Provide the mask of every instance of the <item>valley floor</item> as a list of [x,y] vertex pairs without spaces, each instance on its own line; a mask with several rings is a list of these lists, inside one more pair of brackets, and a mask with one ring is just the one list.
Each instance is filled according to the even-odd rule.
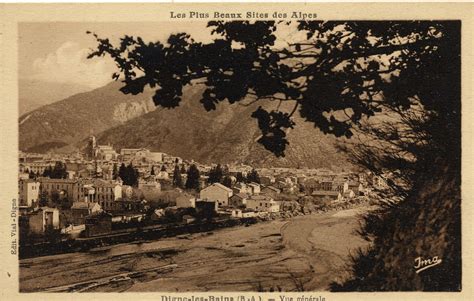
[[326,290],[331,282],[340,280],[347,275],[347,265],[350,252],[359,247],[365,247],[369,244],[354,233],[359,221],[358,213],[366,211],[366,206],[341,211],[295,217],[291,219],[257,223],[248,227],[241,226],[219,230],[212,232],[183,235],[151,242],[121,244],[85,253],[73,253],[25,259],[20,261],[20,291],[25,292],[45,291],[56,292],[66,291],[109,292],[135,291],[140,292],[162,291],[173,292],[200,291],[267,291],[271,290],[294,291],[303,290],[307,291]]

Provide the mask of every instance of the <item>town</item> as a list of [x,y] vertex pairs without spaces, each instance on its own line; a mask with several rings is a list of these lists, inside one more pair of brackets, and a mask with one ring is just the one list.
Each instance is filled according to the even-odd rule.
[[243,220],[265,220],[326,211],[335,208],[342,208],[369,201],[372,191],[385,188],[384,179],[367,173],[346,171],[337,173],[325,168],[313,169],[281,168],[255,168],[244,164],[224,165],[218,164],[208,165],[186,160],[160,152],[154,152],[144,148],[122,148],[119,153],[111,145],[99,145],[95,137],[91,135],[84,153],[67,154],[49,154],[19,153],[19,174],[20,250],[41,243],[53,243],[59,240],[89,239],[96,237],[108,237],[119,234],[126,230],[128,234],[141,230],[145,225],[149,229],[157,229],[165,225],[171,226],[190,225],[214,221]]

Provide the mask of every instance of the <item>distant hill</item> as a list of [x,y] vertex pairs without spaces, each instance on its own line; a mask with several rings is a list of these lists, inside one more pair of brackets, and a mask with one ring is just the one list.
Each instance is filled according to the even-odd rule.
[[[288,132],[289,144],[284,158],[277,158],[256,142],[260,134],[256,120],[249,116],[261,103],[245,106],[238,104],[220,103],[215,111],[206,112],[199,101],[202,90],[193,90],[187,89],[184,94],[183,102],[179,107],[172,110],[161,108],[103,132],[99,136],[100,143],[111,143],[115,148],[134,147],[141,146],[205,163],[244,163],[256,166],[306,167],[329,167],[346,165],[344,154],[337,153],[334,147],[334,138],[326,136],[312,125],[297,117],[297,126]],[[266,102],[263,107],[275,107],[276,103]]]
[[89,87],[76,84],[72,84],[66,83],[62,84],[30,79],[21,79],[19,82],[19,108],[20,116],[24,114],[32,111],[42,106],[56,102],[78,93],[86,92],[91,90]]
[[122,124],[131,119],[149,112],[155,109],[151,97],[151,91],[146,91],[142,95],[132,96],[123,94],[118,90],[122,84],[113,82],[105,86],[88,92],[77,94],[60,101],[39,108],[29,113],[22,115],[19,120],[19,140],[20,150],[34,152],[45,152],[49,150],[60,149],[67,146],[70,151],[80,141],[92,134],[97,134],[103,131]]
[[[277,158],[256,142],[260,134],[256,120],[249,116],[256,109],[257,104],[246,106],[224,102],[218,105],[216,111],[206,112],[199,101],[202,92],[201,88],[187,88],[184,93],[184,98],[180,107],[174,109],[154,108],[151,99],[151,90],[136,96],[127,96],[118,91],[121,83],[112,83],[105,87],[86,93],[82,93],[59,102],[39,109],[20,118],[20,149],[27,151],[35,151],[83,149],[89,135],[93,132],[98,138],[99,143],[104,144],[110,143],[118,150],[125,147],[144,147],[204,163],[244,163],[259,166],[302,167],[347,167],[344,154],[337,153],[334,147],[334,138],[324,135],[310,123],[304,122],[301,118],[296,117],[297,126],[288,132],[289,144],[285,158]],[[276,103],[257,103],[266,107],[276,107]]]

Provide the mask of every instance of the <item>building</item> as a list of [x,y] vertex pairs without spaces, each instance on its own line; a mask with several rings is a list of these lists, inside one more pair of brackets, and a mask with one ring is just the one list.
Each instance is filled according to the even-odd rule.
[[93,154],[93,158],[95,159],[107,161],[116,160],[118,156],[117,152],[114,150],[112,146],[108,145],[99,145],[94,148]]
[[261,193],[264,194],[266,194],[274,197],[276,195],[280,193],[281,191],[280,189],[276,188],[273,186],[266,186],[261,189]]
[[249,194],[253,193],[252,192],[252,188],[244,183],[240,182],[239,182],[234,185],[233,185],[232,189],[234,194],[244,193]]
[[76,202],[72,204],[71,211],[73,223],[75,225],[85,224],[85,218],[90,215],[92,214],[96,214],[102,211],[101,207],[98,203],[86,202]]
[[195,221],[196,219],[195,217],[188,215],[183,215],[182,217],[182,221],[187,224],[189,224]]
[[59,216],[59,211],[57,208],[41,207],[41,208],[29,216],[28,225],[29,223],[29,229],[31,233],[38,234],[44,234],[48,230],[52,230],[59,229],[60,225]]
[[149,180],[139,179],[138,184],[138,189],[140,189],[146,191],[160,191],[161,189],[161,185],[158,181],[154,180]]
[[84,195],[83,184],[81,180],[75,179],[54,179],[42,177],[38,179],[40,183],[40,192],[45,194],[51,198],[54,194],[58,194],[61,198],[65,198],[71,203],[79,201],[84,199]]
[[34,206],[38,203],[39,199],[40,186],[40,182],[30,179],[22,179],[20,180],[19,181],[19,206],[29,207],[30,208]]
[[204,199],[199,199],[195,201],[195,206],[197,214],[198,213],[206,211],[209,212],[213,212],[215,213],[218,209],[218,202],[216,201]]
[[112,215],[104,212],[97,214],[91,215],[85,218],[85,229],[84,234],[85,232],[86,237],[90,237],[94,236],[107,234],[112,231]]
[[344,185],[344,189],[343,191],[344,193],[350,190],[352,190],[353,191],[355,195],[360,195],[358,194],[363,193],[363,185],[360,183],[359,182],[350,180],[351,181],[347,181]]
[[266,212],[279,212],[279,205],[272,197],[265,195],[252,195],[247,201],[246,207],[255,211]]
[[176,199],[176,207],[179,208],[195,208],[196,206],[196,198],[193,197],[193,196],[186,194],[185,194],[178,196]]
[[213,183],[213,184],[205,188],[200,191],[200,198],[215,201],[217,202],[219,206],[228,206],[229,204],[229,200],[233,193],[232,189],[229,188],[219,183]]
[[260,183],[263,185],[268,186],[274,183],[275,181],[275,177],[271,176],[260,176]]
[[42,175],[44,172],[46,168],[50,168],[54,167],[54,163],[53,163],[41,161],[37,162],[19,163],[19,169],[20,173],[27,173],[32,172],[37,175]]
[[261,192],[261,188],[259,184],[257,183],[252,183],[254,182],[250,183],[246,186],[250,187],[250,193],[253,194],[259,194]]
[[111,203],[121,198],[122,198],[122,183],[115,181],[111,181],[97,180],[92,183],[95,188],[95,198],[91,201],[99,203],[100,206],[106,210],[105,208],[111,208],[112,204]]
[[314,190],[311,194],[311,195],[314,199],[321,200],[329,200],[331,201],[340,200],[342,199],[342,195],[340,192],[336,191],[318,190]]
[[160,163],[164,161],[164,155],[166,154],[159,152],[150,152],[148,155],[148,160],[154,162]]
[[245,193],[236,193],[238,194],[233,194],[229,201],[229,205],[233,207],[245,207],[248,197],[249,199],[249,194]]

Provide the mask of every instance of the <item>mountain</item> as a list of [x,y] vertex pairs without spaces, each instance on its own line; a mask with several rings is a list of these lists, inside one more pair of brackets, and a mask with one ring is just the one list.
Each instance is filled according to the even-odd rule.
[[112,83],[104,87],[90,92],[78,94],[56,103],[38,109],[20,118],[20,149],[26,151],[44,152],[50,150],[70,151],[84,148],[87,142],[87,138],[92,132],[96,135],[100,144],[111,144],[117,149],[132,147],[144,147],[204,163],[243,163],[258,166],[303,167],[343,167],[347,165],[344,155],[337,152],[334,147],[335,139],[322,133],[311,124],[296,116],[295,120],[297,124],[294,129],[288,131],[289,144],[284,158],[277,158],[256,142],[260,134],[256,119],[250,117],[251,113],[260,105],[269,108],[278,105],[269,101],[246,105],[238,104],[220,103],[214,111],[206,112],[199,101],[203,89],[194,87],[185,89],[182,104],[176,109],[155,108],[151,100],[152,90],[136,96],[125,95],[118,91],[121,83]]
[[89,87],[81,85],[69,83],[53,83],[39,80],[29,79],[21,79],[19,82],[19,108],[20,116],[32,111],[42,106],[50,104],[68,97],[75,94],[90,91]]
[[[256,103],[246,106],[239,104],[220,103],[215,111],[206,112],[199,101],[202,90],[193,88],[184,90],[184,97],[182,103],[178,108],[172,109],[158,108],[154,111],[143,115],[118,126],[105,131],[98,136],[99,143],[109,143],[118,149],[132,147],[144,147],[204,163],[244,163],[257,166],[294,167],[343,167],[347,164],[344,155],[336,152],[334,145],[334,138],[324,135],[310,123],[306,122],[299,117],[295,117],[297,125],[288,132],[289,145],[284,158],[277,158],[257,142],[260,135],[256,119],[250,117],[252,112],[260,105],[267,108],[274,107],[278,104],[269,101]],[[280,109],[285,109],[283,104]]]
[[88,92],[77,94],[60,101],[39,108],[20,117],[19,122],[19,142],[20,150],[31,152],[45,152],[51,150],[73,150],[78,142],[92,134],[96,134],[124,123],[129,120],[149,112],[155,109],[151,97],[152,93],[148,90],[137,96],[126,95],[120,92],[121,83],[113,82],[105,86]]

